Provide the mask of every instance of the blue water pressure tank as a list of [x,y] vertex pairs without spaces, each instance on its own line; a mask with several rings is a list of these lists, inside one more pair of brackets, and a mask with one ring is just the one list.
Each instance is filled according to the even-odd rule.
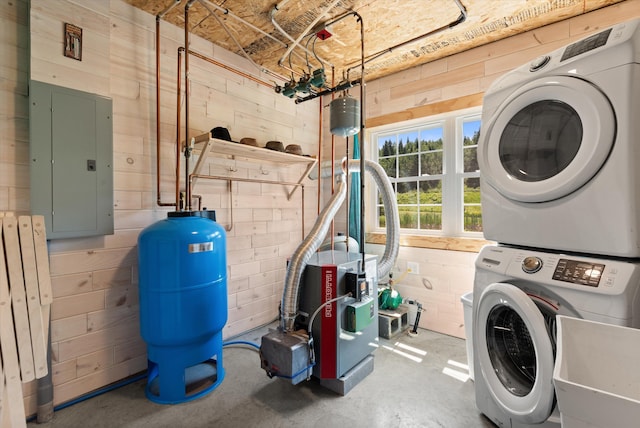
[[[227,320],[226,234],[224,228],[215,222],[215,211],[184,211],[169,213],[168,218],[152,225],[143,230],[138,239],[140,316],[141,335],[147,344],[149,371],[146,394],[153,401],[165,404],[187,401],[203,395],[216,387],[224,377],[222,362],[222,330]],[[197,383],[201,386],[203,382],[210,384],[207,388],[199,388],[196,393],[190,394],[190,383]]]

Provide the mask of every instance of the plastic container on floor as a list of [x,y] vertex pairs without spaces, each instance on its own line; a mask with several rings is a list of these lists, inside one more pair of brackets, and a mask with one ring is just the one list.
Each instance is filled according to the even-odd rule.
[[557,351],[553,377],[563,428],[626,428],[638,425],[640,418],[640,371],[637,366],[640,359],[640,330],[563,316],[557,316]]
[[463,305],[464,323],[464,327],[466,339],[466,346],[468,366],[469,368],[470,379],[474,381],[473,356],[473,345],[472,334],[473,336],[472,321],[473,317],[472,312],[473,296],[473,292],[469,292],[461,296],[461,301]]

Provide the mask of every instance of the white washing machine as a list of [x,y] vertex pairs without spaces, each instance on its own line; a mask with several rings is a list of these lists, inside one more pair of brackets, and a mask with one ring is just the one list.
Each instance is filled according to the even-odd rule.
[[640,19],[614,26],[535,60],[504,75],[487,90],[483,102],[482,127],[478,149],[478,159],[480,164],[484,235],[486,239],[508,244],[558,250],[625,257],[640,257],[640,118]]
[[500,427],[560,428],[560,422],[552,379],[555,359],[555,316],[559,314],[612,324],[638,328],[640,324],[640,261],[631,262],[621,259],[588,257],[502,246],[485,246],[477,257],[473,297],[473,329],[475,388],[477,408]]

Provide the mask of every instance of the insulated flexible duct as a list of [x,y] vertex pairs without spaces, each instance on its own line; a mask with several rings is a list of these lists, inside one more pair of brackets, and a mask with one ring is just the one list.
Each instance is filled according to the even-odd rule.
[[[365,170],[371,175],[375,182],[376,186],[380,192],[383,203],[386,219],[386,241],[384,254],[378,262],[377,269],[377,277],[381,278],[387,275],[392,269],[395,264],[398,255],[399,249],[400,223],[396,200],[395,193],[386,173],[380,165],[370,160],[365,160]],[[360,172],[360,160],[357,159],[349,161],[349,173]]]
[[347,187],[345,178],[347,174],[341,173],[337,178],[339,185],[337,190],[331,198],[329,202],[319,215],[311,231],[302,243],[297,247],[292,256],[287,269],[285,280],[281,310],[281,325],[284,331],[293,331],[295,319],[298,311],[299,291],[300,281],[305,268],[310,258],[320,246],[329,228],[331,222],[341,205],[345,200]]
[[[319,248],[332,220],[346,197],[346,181],[344,172],[340,172],[337,178],[339,186],[327,205],[319,215],[310,233],[295,251],[289,263],[286,275],[281,308],[281,326],[284,331],[293,331],[298,308],[299,291],[301,278],[308,261],[315,251]],[[400,223],[394,191],[386,173],[382,167],[373,161],[365,160],[365,170],[369,172],[374,180],[381,194],[386,216],[386,230],[387,236],[384,253],[378,263],[377,270],[377,277],[381,278],[389,273],[395,264],[399,250]],[[359,172],[361,160],[349,160],[348,167],[348,172]],[[330,167],[321,171],[322,177],[330,177],[332,173]]]

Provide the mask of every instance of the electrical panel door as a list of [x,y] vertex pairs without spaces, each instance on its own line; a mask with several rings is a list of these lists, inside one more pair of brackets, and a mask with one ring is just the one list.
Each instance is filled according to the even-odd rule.
[[30,92],[31,212],[45,216],[48,239],[65,238],[113,234],[112,100],[106,97],[35,81],[30,81]]

